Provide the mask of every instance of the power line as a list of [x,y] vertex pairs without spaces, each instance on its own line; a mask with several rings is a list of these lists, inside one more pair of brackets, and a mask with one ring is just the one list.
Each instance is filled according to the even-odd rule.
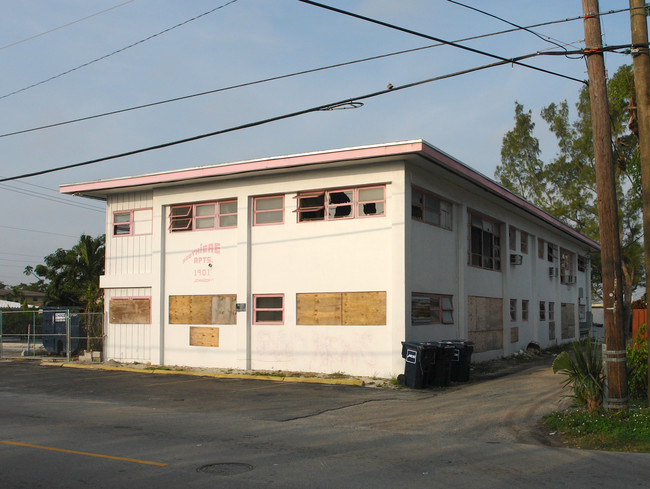
[[[569,54],[584,54],[584,50],[567,52],[538,52],[496,62],[490,64],[459,71],[395,87],[391,85],[388,89],[341,100],[294,112],[244,124],[225,129],[134,150],[86,161],[10,177],[0,178],[0,183],[61,171],[143,153],[155,150],[195,141],[209,137],[263,125],[319,111],[331,110],[349,105],[361,106],[357,102],[413,87],[494,67],[509,64],[517,64],[522,60],[543,55],[562,56]],[[603,51],[618,49],[627,45],[603,48]]]
[[38,193],[25,190],[17,189],[13,187],[5,185],[0,185],[0,189],[1,189],[32,197],[38,198],[59,204],[63,204],[71,206],[80,208],[85,210],[89,210],[101,213],[105,213],[105,209],[101,209],[95,206],[83,204],[84,203],[70,202],[61,198],[48,197]]
[[462,7],[469,9],[498,20],[512,26],[525,31],[537,37],[543,41],[550,43],[562,49],[565,49],[564,45],[562,45],[554,39],[549,36],[544,36],[534,31],[529,28],[523,27],[507,20],[494,14],[488,12],[475,7],[464,4],[455,0],[446,0],[449,2]]
[[3,255],[11,255],[28,257],[35,258],[42,258],[37,255],[25,254],[18,253],[8,252],[3,251]]
[[[319,111],[330,110],[348,104],[429,83],[494,67],[517,62],[524,59],[539,56],[543,54],[538,52],[526,55],[456,72],[427,79],[387,89],[318,106],[233,127],[182,139],[99,158],[86,161],[10,177],[1,178],[0,182],[16,180],[89,165],[177,145],[231,132],[254,127]],[[544,53],[554,55],[565,53]]]
[[4,228],[9,229],[23,231],[52,235],[67,237],[74,238],[79,238],[76,236],[52,232],[38,230],[15,227],[3,225],[0,225],[0,228]]
[[46,31],[6,45],[0,47],[0,51],[34,39],[56,31],[83,21],[118,8],[133,2],[136,0],[129,0],[122,3],[73,21],[67,23],[63,25],[50,29]]
[[[196,93],[150,103],[130,107],[64,121],[6,133],[0,134],[0,138],[7,137],[54,127],[81,122],[126,112],[184,100],[192,98],[245,87],[326,70],[380,59],[415,52],[446,45],[439,42],[430,45],[373,56],[295,72],[229,86]],[[520,28],[516,28],[468,37],[452,42],[462,42],[515,32],[519,30],[538,27],[556,23],[567,22],[581,19],[582,17],[546,22]]]
[[309,0],[297,0],[300,2],[352,17],[413,35],[449,45],[466,51],[504,61],[545,73],[586,84],[586,82],[573,77],[541,68],[515,61],[511,59],[509,60],[501,56],[477,49],[473,48],[432,36],[381,21],[340,9]]
[[122,48],[73,68],[43,80],[22,88],[1,96],[0,95],[0,100],[51,81],[100,61],[127,50],[161,35],[207,15],[227,6],[238,1],[239,0],[231,0],[226,3],[209,11],[203,13],[195,17],[173,26]]

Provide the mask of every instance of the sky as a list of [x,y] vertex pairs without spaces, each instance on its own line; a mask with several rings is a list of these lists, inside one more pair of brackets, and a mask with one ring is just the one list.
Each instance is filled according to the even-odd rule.
[[[0,177],[11,177],[100,158],[217,131],[380,91],[493,63],[495,58],[445,45],[261,83],[251,82],[437,44],[430,40],[293,0],[25,0],[0,3]],[[0,184],[0,282],[11,285],[35,280],[22,274],[25,266],[41,264],[44,257],[59,248],[70,249],[83,233],[97,236],[105,232],[104,202],[58,194],[58,185],[220,163],[421,138],[491,178],[499,162],[502,137],[513,127],[515,100],[533,113],[545,161],[553,157],[557,149],[539,114],[544,105],[565,100],[574,108],[582,83],[587,77],[585,60],[561,56],[538,56],[525,62],[565,77],[509,64],[399,90],[363,101],[362,108],[317,112],[132,156]],[[571,50],[584,48],[584,27],[581,19],[582,9],[580,0],[547,0],[540,2],[513,0],[466,0],[463,5],[478,8],[519,26],[567,20],[531,29],[540,36],[523,30],[458,42],[465,46],[508,59],[532,53],[561,50],[548,39]],[[454,41],[513,29],[511,24],[446,0],[321,0],[325,4],[447,41]],[[630,43],[629,11],[602,16],[605,45]],[[44,129],[8,134],[214,90],[209,94]],[[625,54],[605,54],[606,69],[611,73],[632,60]],[[600,0],[600,13],[628,8],[628,1]]]

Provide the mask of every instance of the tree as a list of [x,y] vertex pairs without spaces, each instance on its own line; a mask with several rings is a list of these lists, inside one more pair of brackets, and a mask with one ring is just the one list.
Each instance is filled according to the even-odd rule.
[[59,249],[44,258],[45,265],[29,266],[25,268],[25,275],[34,275],[41,280],[48,282],[45,288],[45,304],[49,306],[75,306],[82,307],[85,312],[95,312],[103,310],[102,295],[99,286],[99,278],[104,272],[104,255],[105,235],[96,238],[86,235],[81,235],[79,242],[69,250]]
[[[576,106],[577,118],[571,122],[568,102],[553,103],[541,109],[541,116],[557,139],[558,154],[546,164],[540,157],[539,141],[533,134],[532,111],[526,111],[521,104],[515,102],[515,127],[504,136],[501,151],[502,164],[496,168],[495,176],[505,187],[517,193],[592,239],[599,241],[598,215],[590,106],[588,88],[583,86]],[[612,145],[617,166],[617,185],[623,277],[624,303],[630,307],[633,291],[643,282],[644,268],[642,243],[640,162],[638,151],[638,136],[635,132],[634,85],[632,69],[627,64],[618,70],[609,82],[608,93],[612,125]],[[600,258],[597,253],[593,258],[592,289],[595,296],[602,298],[600,283]]]

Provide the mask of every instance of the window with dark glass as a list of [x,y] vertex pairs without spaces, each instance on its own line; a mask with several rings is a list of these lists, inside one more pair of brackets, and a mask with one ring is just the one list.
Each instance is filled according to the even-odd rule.
[[412,188],[412,218],[429,224],[451,230],[451,214],[452,204],[418,188]]
[[492,270],[500,270],[501,258],[500,224],[487,218],[470,213],[470,255],[469,264],[476,267]]

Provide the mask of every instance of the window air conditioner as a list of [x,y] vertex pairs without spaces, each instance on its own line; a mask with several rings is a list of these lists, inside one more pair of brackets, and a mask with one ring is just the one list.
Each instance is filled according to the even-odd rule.
[[510,257],[510,264],[513,265],[521,265],[523,260],[523,256],[519,254],[511,254]]
[[549,276],[550,278],[557,277],[558,275],[558,269],[555,267],[550,267],[548,268]]

